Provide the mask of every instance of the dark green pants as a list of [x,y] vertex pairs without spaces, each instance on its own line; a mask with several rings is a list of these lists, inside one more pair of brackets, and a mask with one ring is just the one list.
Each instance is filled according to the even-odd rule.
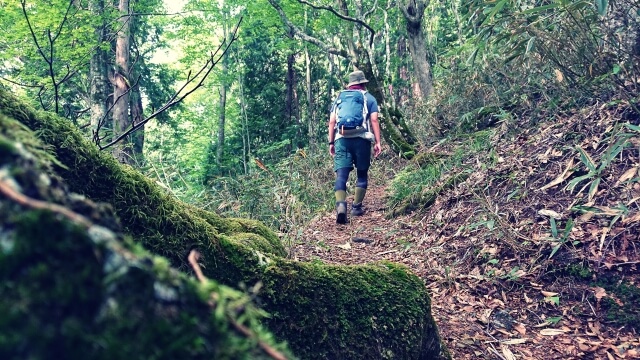
[[341,138],[335,141],[334,171],[343,168],[353,169],[354,165],[357,170],[369,170],[371,159],[371,143],[369,140],[358,137],[356,138]]

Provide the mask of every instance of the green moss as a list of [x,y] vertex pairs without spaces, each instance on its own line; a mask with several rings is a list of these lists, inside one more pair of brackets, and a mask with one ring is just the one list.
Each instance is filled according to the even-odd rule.
[[602,298],[600,309],[605,320],[617,326],[622,326],[635,331],[640,331],[640,310],[637,305],[640,303],[640,287],[625,280],[615,273],[604,273],[598,274],[597,281],[593,281],[595,273],[589,268],[581,264],[573,264],[566,267],[565,274],[571,276],[576,280],[588,287],[603,287],[609,296]]
[[[226,219],[182,203],[130,167],[120,165],[108,154],[99,152],[94,146],[86,142],[67,121],[45,114],[38,114],[23,106],[5,100],[9,96],[0,90],[0,111],[36,130],[41,140],[54,147],[59,160],[67,166],[54,169],[66,180],[71,189],[97,201],[111,204],[122,223],[124,231],[153,253],[163,255],[176,267],[189,269],[186,259],[189,249],[198,248],[203,255],[201,262],[206,276],[231,286],[243,283],[250,286],[258,282],[263,283],[263,291],[258,301],[272,317],[265,323],[279,338],[287,341],[298,356],[311,359],[387,359],[437,359],[443,353],[437,329],[430,313],[429,297],[422,281],[405,268],[390,264],[363,266],[334,266],[315,263],[301,263],[285,259],[285,252],[276,235],[262,224],[242,219]],[[149,284],[144,275],[136,275],[142,284]],[[135,318],[135,313],[123,314],[127,318]],[[156,323],[159,328],[165,329],[164,323]]]
[[[436,359],[440,354],[440,344],[429,343],[429,339],[437,339],[415,329],[421,329],[426,332],[436,332],[435,325],[431,319],[429,298],[421,281],[416,277],[407,273],[407,269],[398,265],[388,264],[361,266],[334,266],[310,263],[294,263],[277,259],[266,270],[270,299],[278,304],[278,311],[272,313],[272,317],[269,321],[270,327],[277,333],[287,334],[288,343],[302,354],[314,354],[314,358],[321,359],[343,358],[348,359],[383,359],[387,358],[408,359]],[[285,320],[293,317],[301,320],[294,323]],[[277,296],[283,292],[293,295],[286,297]],[[354,337],[361,340],[354,342]]]
[[605,289],[609,295],[613,296],[616,300],[610,297],[602,299],[602,311],[604,312],[606,320],[618,326],[623,326],[636,332],[640,331],[640,309],[637,304],[640,304],[640,287],[625,280],[619,279],[616,277],[611,277],[606,279],[602,279],[597,282],[597,285]]
[[591,270],[587,267],[581,264],[570,264],[566,269],[567,274],[574,277],[584,280],[588,280],[592,278],[593,274]]

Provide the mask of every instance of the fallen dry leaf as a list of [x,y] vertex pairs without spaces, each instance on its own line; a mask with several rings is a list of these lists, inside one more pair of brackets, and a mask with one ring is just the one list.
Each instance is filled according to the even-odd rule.
[[526,329],[524,325],[517,323],[519,324],[514,325],[514,329],[521,335],[525,335],[526,333]]
[[562,219],[562,215],[552,210],[544,209],[542,209],[538,211],[538,214],[541,215],[553,218],[557,220],[558,220]]
[[569,330],[559,329],[544,329],[540,331],[540,334],[546,336],[554,336],[563,334],[569,332]]
[[516,357],[506,345],[501,345],[501,349],[504,356],[506,360],[516,360]]
[[619,179],[616,183],[616,187],[617,186],[622,183],[633,178],[638,172],[638,165],[627,170]]
[[593,290],[594,290],[594,294],[597,300],[601,300],[603,298],[607,296],[606,291],[604,288],[598,287],[594,287]]
[[527,342],[527,339],[519,338],[517,339],[513,339],[502,341],[502,344],[513,345],[522,344]]

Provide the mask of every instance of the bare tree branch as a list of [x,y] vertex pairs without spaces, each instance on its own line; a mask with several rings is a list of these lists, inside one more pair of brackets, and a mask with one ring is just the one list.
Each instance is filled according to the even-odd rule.
[[284,12],[277,2],[276,0],[268,0],[271,5],[279,14],[281,19],[285,25],[293,34],[302,40],[313,44],[324,50],[329,53],[347,58],[349,58],[347,51],[339,49],[329,46],[325,43],[316,38],[310,36],[303,31],[297,27],[289,20]]
[[107,110],[102,118],[99,120],[93,135],[93,139],[94,143],[100,147],[100,143],[103,138],[99,138],[99,131],[106,122],[107,118],[109,117],[110,113],[116,105],[119,100],[123,97],[130,93],[138,84],[141,77],[139,76],[133,85],[127,88],[127,90],[116,98]]
[[[315,5],[305,0],[296,0],[300,3],[311,7],[315,9],[321,10],[325,10],[329,11],[341,19],[357,23],[369,30],[370,34],[369,46],[372,47],[375,34],[375,30],[372,28],[365,22],[359,19],[355,18],[342,14],[336,10],[332,7],[328,6],[323,6]],[[273,4],[271,0],[269,1]],[[375,9],[375,4],[374,7]]]
[[69,71],[61,81],[56,81],[56,76],[54,66],[54,43],[60,35],[63,27],[67,20],[74,2],[74,0],[70,0],[62,20],[59,25],[55,35],[52,36],[51,30],[47,28],[47,34],[49,42],[49,58],[45,54],[42,47],[38,41],[28,15],[26,8],[26,0],[21,0],[22,11],[32,37],[39,53],[48,65],[49,76],[51,79],[54,92],[55,113],[58,114],[59,110],[59,86],[69,78]]
[[[184,85],[176,92],[171,97],[164,105],[147,117],[136,124],[132,124],[131,128],[118,136],[110,142],[104,146],[97,145],[100,150],[104,150],[116,144],[132,133],[142,128],[147,122],[156,117],[165,111],[178,104],[197,89],[201,87],[213,69],[219,62],[235,40],[237,40],[237,34],[242,18],[242,16],[236,25],[231,37],[228,41],[224,39],[222,44],[212,53],[207,61],[197,73],[192,78],[190,71]],[[193,87],[182,95],[181,94],[188,86],[196,81],[200,76],[201,78]],[[218,53],[222,50],[221,54]]]

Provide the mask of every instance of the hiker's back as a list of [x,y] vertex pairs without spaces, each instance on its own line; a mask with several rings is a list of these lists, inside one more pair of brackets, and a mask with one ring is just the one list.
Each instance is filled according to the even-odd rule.
[[364,127],[367,114],[367,105],[366,92],[361,90],[344,90],[340,92],[336,101],[336,123],[338,129],[353,129],[357,127]]

